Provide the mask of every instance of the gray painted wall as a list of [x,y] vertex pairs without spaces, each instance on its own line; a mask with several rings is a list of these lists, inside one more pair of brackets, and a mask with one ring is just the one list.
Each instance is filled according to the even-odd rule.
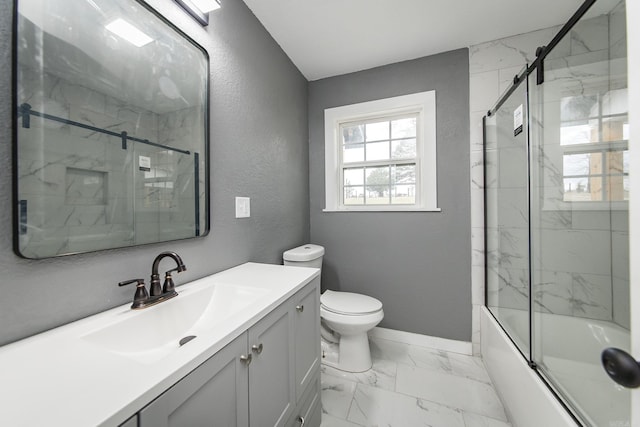
[[[241,0],[222,0],[223,8],[213,13],[209,26],[205,30],[187,15],[171,0],[151,0],[147,2],[208,50],[211,60],[211,176],[212,228],[208,237],[36,261],[21,259],[12,251],[11,203],[11,34],[12,0],[0,0],[0,100],[0,201],[0,279],[0,345],[8,343],[130,301],[134,292],[134,288],[117,288],[117,282],[125,279],[149,276],[153,258],[162,250],[175,250],[181,255],[189,270],[174,277],[178,285],[248,261],[280,263],[282,251],[305,242],[309,239],[307,82]],[[251,196],[251,219],[234,219],[234,196]],[[169,261],[162,261],[161,270],[170,266]]]
[[[309,87],[310,189],[311,241],[326,247],[323,269],[323,288],[364,293],[382,300],[385,316],[380,326],[399,330],[464,341],[471,341],[470,191],[469,186],[469,66],[467,48],[432,56],[311,82]],[[344,105],[418,92],[436,90],[437,125],[438,203],[443,212],[373,213],[324,213],[324,109]]]

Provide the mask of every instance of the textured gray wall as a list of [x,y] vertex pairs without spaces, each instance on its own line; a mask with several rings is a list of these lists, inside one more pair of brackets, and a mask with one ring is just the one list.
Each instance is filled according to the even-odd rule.
[[[405,331],[464,341],[471,341],[471,297],[469,159],[469,72],[467,48],[446,53],[311,82],[309,86],[310,196],[311,241],[326,247],[323,269],[323,288],[364,293],[381,299],[386,316],[380,326]],[[418,92],[436,90],[437,125],[438,203],[443,212],[366,213],[358,212],[324,213],[324,109],[344,105]]]
[[[163,250],[177,250],[187,265],[188,271],[175,276],[176,283],[181,284],[248,261],[280,263],[282,251],[305,242],[309,239],[307,82],[244,4],[238,0],[222,0],[223,8],[213,13],[209,26],[205,30],[187,15],[171,0],[148,0],[149,4],[207,49],[211,59],[211,197],[212,228],[208,237],[36,261],[21,259],[12,251],[11,202],[11,56],[12,0],[0,0],[0,100],[0,201],[0,279],[0,345],[40,332],[130,301],[133,296],[134,288],[117,288],[117,282],[125,279],[149,276],[153,257]],[[251,196],[251,219],[234,219],[234,196]],[[169,261],[164,261],[160,268],[169,267]]]

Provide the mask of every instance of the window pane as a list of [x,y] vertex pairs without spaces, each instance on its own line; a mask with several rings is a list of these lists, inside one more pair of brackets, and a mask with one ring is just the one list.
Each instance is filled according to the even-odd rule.
[[414,165],[405,165],[401,166],[393,166],[393,184],[415,184],[416,180],[415,172],[416,166]]
[[601,153],[580,153],[582,154],[563,155],[563,173],[565,176],[588,175],[591,173],[596,173],[593,168],[600,166],[600,172],[601,168],[602,158]]
[[567,121],[591,118],[599,116],[598,100],[597,95],[591,95],[587,96],[579,96],[565,97],[561,99],[561,112],[560,116],[562,121]]
[[365,174],[366,176],[366,204],[389,204],[389,185],[390,181],[389,166],[383,167],[366,168]]
[[366,185],[384,185],[388,186],[390,182],[389,166],[384,166],[382,167],[378,167],[366,168]]
[[592,200],[591,193],[589,187],[589,180],[586,176],[581,178],[564,178],[564,201],[588,201]]
[[383,122],[372,123],[366,124],[366,141],[377,141],[382,140],[389,139],[389,124],[388,120]]
[[364,161],[364,144],[355,144],[351,145],[343,145],[343,162],[346,163]]
[[602,125],[602,141],[618,141],[628,139],[628,120],[627,116],[617,116],[619,117],[603,118]]
[[364,205],[364,186],[353,186],[351,187],[344,187],[344,201],[343,201],[345,205]]
[[618,174],[622,175],[624,171],[624,151],[611,151],[606,153],[607,165],[607,172],[605,173],[612,174]]
[[587,189],[587,193],[590,194],[590,199],[586,199],[589,200],[596,201],[600,201],[604,200],[603,193],[603,179],[600,177],[593,177],[589,179],[589,186]]
[[415,204],[415,185],[396,185],[392,187],[392,193],[391,204]]
[[350,169],[344,169],[344,186],[360,186],[364,185],[364,168],[354,168]]
[[589,174],[593,175],[602,174],[604,173],[603,157],[602,153],[588,153],[589,159]]
[[382,141],[384,142],[366,143],[366,160],[369,161],[380,160],[384,160],[389,159],[389,141]]
[[563,123],[560,129],[560,144],[564,146],[569,145],[584,144],[599,141],[598,130],[598,120],[593,120],[577,122]]
[[627,87],[622,89],[617,89],[611,90],[605,93],[602,98],[602,115],[626,114],[628,111],[628,91]]
[[411,118],[400,119],[392,121],[391,127],[392,131],[392,139],[411,137],[416,137],[416,117]]
[[623,172],[626,174],[630,173],[629,172],[629,152],[630,151],[626,150],[623,153]]
[[367,190],[366,205],[379,205],[383,204],[387,205],[390,203],[389,196],[389,186],[375,185],[377,186],[367,186]]
[[395,159],[416,158],[416,139],[406,139],[404,140],[392,141],[392,158]]
[[355,126],[343,127],[342,131],[343,133],[343,143],[346,144],[364,142],[364,125],[357,125]]

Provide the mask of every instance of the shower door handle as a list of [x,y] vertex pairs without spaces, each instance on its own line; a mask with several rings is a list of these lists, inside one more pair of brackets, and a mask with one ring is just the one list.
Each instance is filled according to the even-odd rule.
[[625,351],[617,348],[610,347],[604,350],[601,355],[602,364],[609,377],[622,386],[629,388],[636,388],[640,386],[640,363]]

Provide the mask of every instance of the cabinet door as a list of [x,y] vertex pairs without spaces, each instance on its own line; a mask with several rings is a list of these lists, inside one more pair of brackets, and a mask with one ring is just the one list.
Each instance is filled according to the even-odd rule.
[[290,302],[286,302],[266,316],[249,330],[249,346],[252,352],[252,360],[249,371],[249,377],[250,423],[252,427],[268,427],[283,426],[295,408],[295,387],[293,370],[294,358],[292,317],[294,309]]
[[295,359],[296,401],[299,401],[303,393],[307,388],[311,381],[315,378],[314,373],[319,368],[321,355],[320,344],[319,286],[319,279],[315,279],[313,282],[304,288],[294,296],[295,313],[294,318],[295,342]]
[[247,351],[247,337],[246,332],[217,353],[160,396],[140,412],[140,427],[227,427],[231,426],[248,427],[248,367],[238,358]]
[[316,370],[311,382],[311,386],[306,390],[296,411],[289,421],[286,427],[319,427],[321,423],[320,385],[320,372]]

